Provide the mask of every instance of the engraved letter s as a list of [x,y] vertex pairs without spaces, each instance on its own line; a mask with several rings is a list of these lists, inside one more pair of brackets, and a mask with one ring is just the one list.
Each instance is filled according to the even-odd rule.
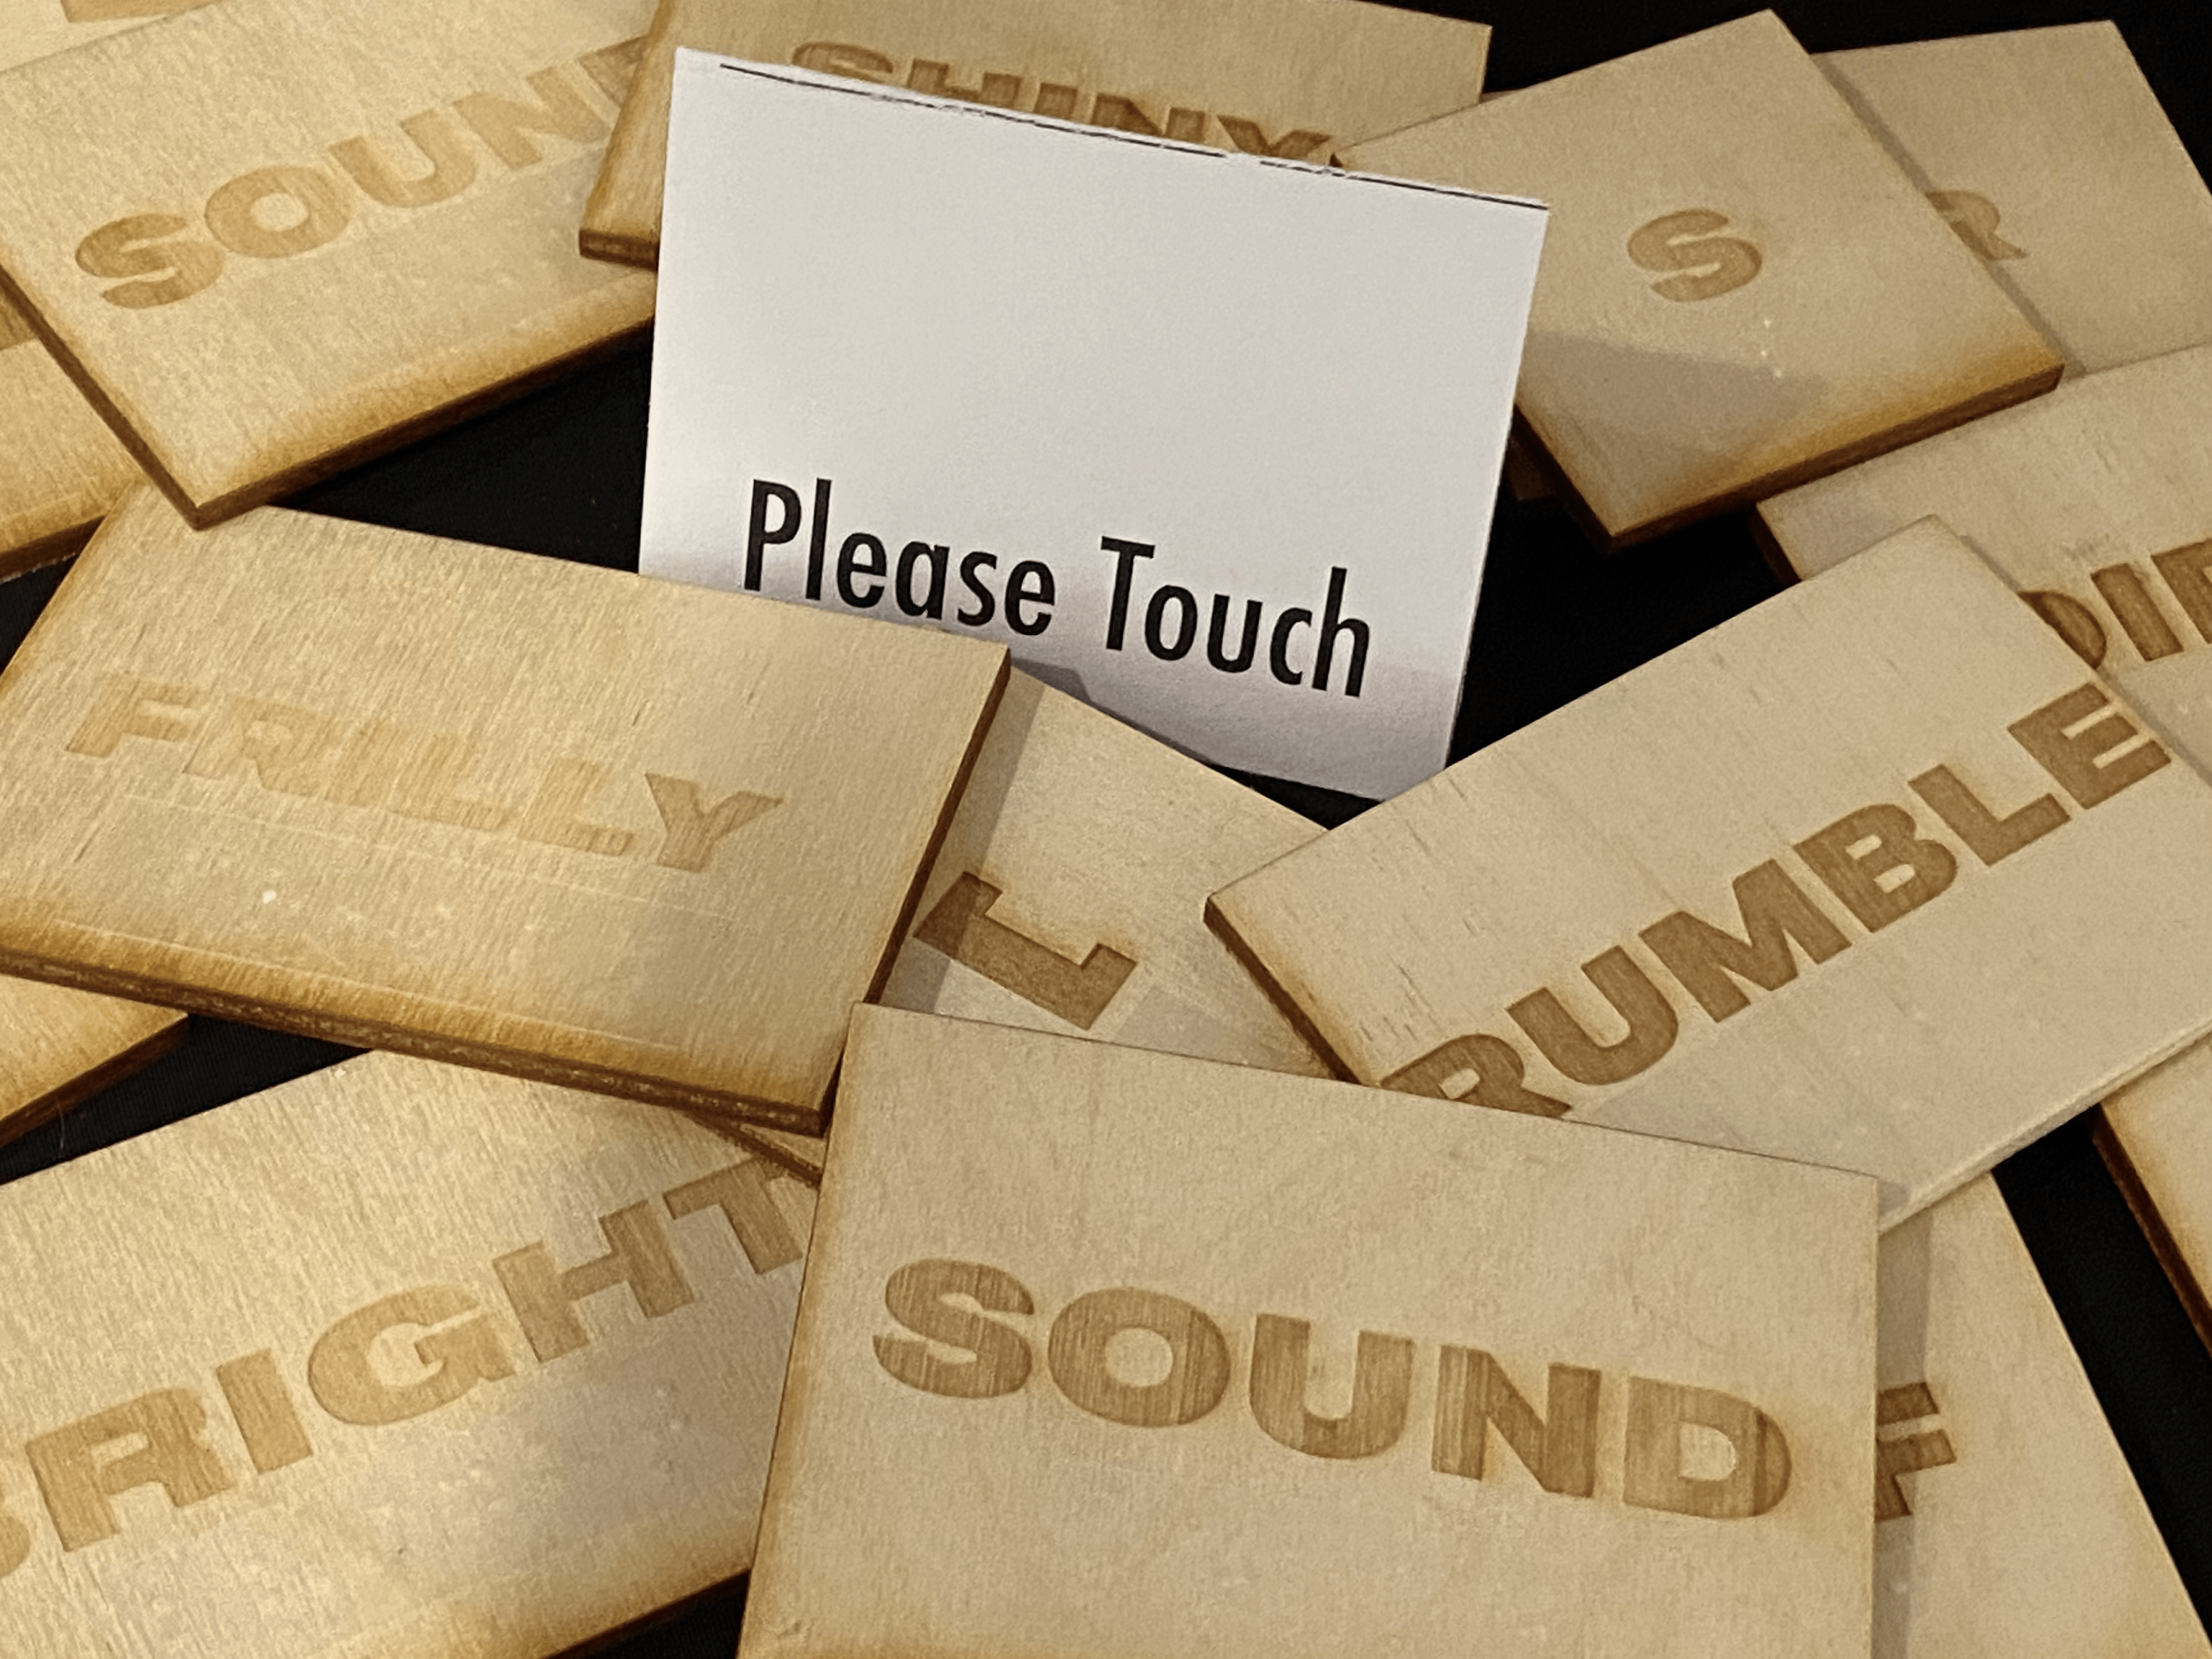
[[1760,270],[1763,259],[1755,246],[1742,239],[1713,234],[1729,225],[1728,216],[1707,209],[1694,209],[1663,216],[1641,227],[1627,240],[1629,258],[1645,270],[1683,272],[1651,284],[1652,291],[1670,301],[1695,301],[1719,296],[1747,284]]
[[81,269],[96,277],[145,277],[104,289],[102,298],[118,307],[135,310],[174,303],[203,291],[216,281],[222,270],[225,256],[213,243],[194,240],[168,240],[190,228],[190,222],[178,215],[135,215],[95,229],[81,242],[75,256]]

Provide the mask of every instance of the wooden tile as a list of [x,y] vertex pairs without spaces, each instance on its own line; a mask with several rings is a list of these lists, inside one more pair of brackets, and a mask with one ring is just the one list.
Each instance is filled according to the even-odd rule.
[[336,1038],[793,1127],[817,1128],[850,1006],[879,985],[1006,671],[998,647],[582,567],[273,509],[198,534],[143,487],[103,526],[0,683],[0,835],[12,851],[0,878],[0,968]]
[[0,70],[27,63],[208,3],[210,0],[0,0]]
[[902,85],[929,93],[1232,149],[1325,163],[1340,146],[1472,105],[1480,94],[1490,28],[1361,0],[1267,0],[1232,7],[1194,7],[1169,0],[660,0],[643,59],[584,215],[580,245],[590,255],[650,266],[658,260],[673,55],[679,46]]
[[429,0],[396,0],[368,12],[344,0],[229,0],[17,68],[0,81],[0,258],[5,296],[16,301],[143,465],[198,523],[209,523],[466,414],[643,326],[653,310],[651,282],[576,258],[572,234],[648,17],[647,0],[485,0],[459,11]]
[[143,1066],[176,1046],[185,1035],[185,1016],[173,1010],[17,978],[0,978],[0,1143],[16,1137]]
[[2066,356],[2070,372],[2094,371],[2212,341],[2212,198],[2113,23],[2099,21],[1826,54],[1816,60],[1864,122],[2014,301]]
[[1521,731],[1216,895],[1211,912],[1353,1077],[1400,1089],[1826,1163],[1881,1176],[1886,1225],[1913,1213],[2212,1025],[2212,785],[2161,747],[1954,536],[1919,524],[1820,581],[1792,589]]
[[1486,1651],[1604,1659],[1666,1650],[1708,1656],[1864,1656],[1869,1632],[1875,1276],[1872,1184],[1832,1170],[1378,1095],[1351,1086],[903,1012],[857,1010],[742,1638],[741,1659],[854,1655],[1285,1659],[1385,1651],[1410,1659]]
[[672,1112],[386,1054],[371,1054],[0,1188],[0,1273],[11,1287],[0,1341],[0,1574],[11,1648],[46,1659],[163,1655],[163,1659],[541,1659],[632,1622],[742,1571],[750,1560],[811,1211],[811,1194]]
[[1944,1659],[2002,1653],[2010,1659],[2081,1659],[2086,1655],[2203,1656],[2212,1653],[2190,1601],[1993,1179],[1984,1176],[1883,1237],[1880,1255],[1880,1386],[1876,1410],[1875,1659]]
[[2212,1043],[2201,1044],[2106,1099],[2099,1135],[2100,1147],[2208,1346],[2212,1346],[2212,1194],[2207,1194],[2208,1171],[2212,1171],[2212,1131],[2204,1121],[2212,1092]]
[[1605,544],[1618,546],[1739,505],[2048,389],[2062,362],[1874,140],[1771,12],[1764,12],[1455,114],[1346,152],[1358,168],[1542,199],[1553,210],[1520,383],[1519,412],[1573,487],[1583,520]]

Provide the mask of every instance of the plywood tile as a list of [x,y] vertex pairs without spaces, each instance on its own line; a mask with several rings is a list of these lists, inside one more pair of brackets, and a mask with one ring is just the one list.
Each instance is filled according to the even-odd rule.
[[1951,1659],[1979,1653],[2027,1659],[2212,1655],[2197,1617],[1993,1179],[1984,1176],[1883,1237],[1880,1258],[1880,1388],[1876,1411],[1875,1659]]
[[2168,753],[1957,538],[1929,522],[1753,610],[1559,710],[1216,895],[1214,916],[1355,1078],[1404,1090],[1822,1162],[1881,1176],[1886,1224],[1902,1219],[2193,1040],[2212,1022],[2212,785]]
[[2212,1043],[2200,1045],[2107,1098],[2100,1130],[2100,1144],[2207,1344],[2212,1346]]
[[811,1211],[811,1194],[672,1112],[386,1054],[371,1054],[0,1188],[0,1577],[11,1648],[46,1659],[541,1659],[616,1629],[740,1572],[750,1560]]
[[2094,371],[2212,341],[2212,198],[2113,23],[2100,21],[1824,54],[1816,60],[1858,114],[2012,297],[2065,356],[2071,372]]
[[172,1010],[22,979],[0,978],[0,1142],[22,1133],[165,1054],[183,1038],[186,1017]]
[[650,12],[646,0],[497,0],[459,9],[416,0],[364,10],[343,0],[230,0],[16,68],[0,82],[0,264],[14,298],[147,471],[200,523],[209,523],[462,415],[641,327],[653,314],[652,283],[576,257],[572,234]]
[[2049,388],[2062,361],[1875,142],[1772,13],[1760,13],[1350,149],[1351,167],[1544,200],[1553,210],[1520,381],[1519,412],[1573,487],[1587,525],[1616,546],[1765,495]]
[[760,63],[784,64],[957,98],[1248,151],[1325,163],[1337,147],[1472,105],[1480,94],[1490,28],[1360,0],[1272,0],[1232,7],[1194,7],[1168,0],[660,0],[643,59],[584,215],[580,243],[587,254],[650,266],[657,262],[674,51],[684,46]]
[[0,683],[0,836],[13,850],[0,878],[0,966],[319,1035],[796,1127],[817,1128],[850,1006],[879,985],[1006,671],[996,647],[272,508],[210,532],[192,532],[152,489],[142,488],[103,526]]
[[1594,1659],[1668,1650],[1711,1656],[1864,1656],[1869,1640],[1875,1203],[1870,1183],[1832,1170],[1380,1095],[1354,1086],[872,1007],[857,1011],[740,1650],[743,1659],[851,1655],[1288,1659],[1382,1650],[1414,1659],[1487,1650]]

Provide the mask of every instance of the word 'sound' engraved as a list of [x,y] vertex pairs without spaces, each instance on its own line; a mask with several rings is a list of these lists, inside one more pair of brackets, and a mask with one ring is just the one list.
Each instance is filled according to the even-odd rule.
[[2026,258],[2026,252],[1998,234],[2001,211],[1989,198],[1970,191],[1936,191],[1927,192],[1927,198],[1966,244],[1986,261],[1993,262]]
[[[246,771],[266,789],[615,858],[643,852],[642,837],[634,830],[589,821],[585,815],[607,784],[611,768],[595,760],[565,756],[548,763],[526,805],[503,804],[462,793],[477,759],[475,745],[459,733],[413,731],[383,720],[352,727],[313,710],[264,699],[229,696],[112,672],[64,748],[71,754],[106,760],[125,738],[192,745],[182,769],[188,776],[221,780]],[[781,797],[737,791],[716,799],[694,781],[645,771],[636,775],[658,812],[662,835],[651,860],[663,868],[704,872],[721,842],[781,804]]]
[[1638,228],[1626,242],[1630,259],[1645,270],[1681,272],[1650,285],[1653,293],[1674,301],[1694,301],[1714,298],[1745,286],[1759,273],[1763,258],[1755,245],[1741,238],[1717,235],[1731,223],[1727,216],[1705,208],[1668,214]]
[[2212,538],[2193,542],[2150,556],[2149,563],[2191,631],[2187,635],[2161,611],[2149,578],[2133,561],[2109,564],[2088,573],[2090,592],[2027,591],[2021,597],[2093,668],[2104,664],[2112,642],[2105,619],[2109,618],[2145,663],[2212,645]]
[[[1680,909],[1639,930],[1635,937],[1706,1017],[1720,1024],[1752,1006],[1745,985],[1775,993],[1798,978],[1797,950],[1817,966],[1851,946],[1843,927],[1778,860],[1765,860],[1733,881],[1741,936]],[[1961,867],[1958,855],[1905,806],[1881,801],[1858,808],[1794,844],[1794,855],[1869,935],[1881,932],[1949,890]],[[1629,948],[1616,945],[1582,964],[1583,974],[1626,1028],[1611,1042],[1594,1037],[1553,988],[1542,987],[1508,1005],[1504,1013],[1562,1079],[1595,1088],[1617,1085],[1650,1069],[1673,1049],[1680,1029],[1676,1001]],[[2171,757],[2091,682],[2010,724],[2009,735],[2081,810],[2092,809],[2168,764]],[[1381,1079],[1382,1087],[1556,1118],[1571,1110],[1570,1102],[1526,1085],[1527,1055],[1509,1040],[1478,1030],[1455,1036]],[[1992,866],[2069,822],[2069,813],[2056,795],[2046,793],[2003,815],[1983,801],[1949,766],[1937,765],[1911,778],[1906,786],[1982,866]]]
[[1878,1394],[1875,1512],[1877,1522],[1902,1518],[1912,1512],[1898,1479],[1900,1475],[1956,1463],[1957,1458],[1947,1433],[1942,1429],[1885,1437],[1881,1430],[1918,1423],[1938,1415],[1941,1409],[1925,1381],[1883,1389]]
[[1079,965],[987,914],[1002,891],[972,873],[963,872],[915,933],[916,938],[1021,998],[1085,1030],[1091,1029],[1133,971],[1135,961],[1102,943],[1094,944]]
[[[404,1289],[344,1316],[309,1346],[303,1366],[307,1393],[331,1421],[356,1427],[384,1427],[419,1418],[517,1373],[513,1342],[499,1318],[465,1285],[441,1282]],[[118,1536],[125,1524],[113,1500],[139,1487],[161,1486],[174,1509],[188,1508],[234,1490],[241,1479],[235,1461],[218,1449],[205,1391],[179,1386],[153,1391],[29,1438],[23,1449],[61,1549],[73,1553]],[[653,1204],[639,1202],[597,1218],[608,1254],[562,1270],[542,1242],[501,1255],[491,1265],[525,1344],[541,1367],[593,1343],[575,1305],[606,1290],[626,1286],[643,1318],[658,1320],[697,1299]],[[265,1349],[215,1367],[220,1398],[253,1474],[265,1477],[315,1457],[316,1446],[293,1385],[273,1351]],[[804,1249],[774,1201],[771,1182],[792,1177],[766,1161],[749,1158],[663,1193],[659,1204],[675,1219],[712,1209],[724,1217],[755,1276],[799,1262]],[[27,1559],[34,1542],[28,1523],[0,1507],[0,1578]],[[391,1360],[404,1352],[415,1363],[395,1368]]]
[[[1177,1428],[1206,1419],[1225,1398],[1233,1369],[1228,1335],[1204,1310],[1170,1294],[1124,1286],[1091,1291],[1072,1301],[1048,1326],[1044,1364],[1059,1392],[1074,1407],[1111,1423],[1138,1428]],[[1717,1390],[1630,1376],[1620,1498],[1628,1504],[1711,1519],[1744,1519],[1771,1511],[1788,1492],[1792,1464],[1782,1429],[1755,1405]],[[872,1339],[879,1365],[902,1384],[944,1397],[973,1400],[1008,1395],[1025,1388],[1036,1369],[1033,1342],[1003,1316],[1035,1316],[1032,1294],[1013,1276],[984,1263],[938,1259],[913,1261],[890,1274],[884,1291],[887,1310],[911,1335]],[[1488,1352],[1440,1343],[1429,1464],[1437,1473],[1481,1480],[1492,1431],[1548,1492],[1588,1498],[1596,1492],[1601,1373],[1584,1367],[1551,1364],[1540,1414]],[[1340,1417],[1316,1414],[1309,1400],[1310,1322],[1263,1312],[1255,1318],[1247,1404],[1255,1425],[1274,1443],[1308,1455],[1335,1461],[1376,1457],[1400,1442],[1411,1409],[1416,1342],[1407,1337],[1359,1331],[1348,1408]],[[1164,1371],[1143,1382],[1118,1374],[1110,1358],[1118,1338],[1143,1332],[1167,1361]],[[1692,1433],[1711,1454],[1723,1442],[1730,1460],[1724,1474],[1689,1474]]]
[[[902,82],[911,89],[934,95],[1152,137],[1234,149],[1272,158],[1308,160],[1323,153],[1332,135],[1304,129],[1291,129],[1270,139],[1256,120],[1176,106],[1167,107],[1157,120],[1138,96],[1030,78],[1015,72],[956,70],[955,65],[918,57],[903,62],[861,46],[820,41],[800,45],[790,59],[799,68],[884,84]],[[1221,138],[1212,138],[1209,128],[1218,128]],[[969,74],[970,84],[959,84]]]
[[[95,278],[133,278],[102,290],[102,298],[121,308],[143,309],[177,303],[206,289],[222,276],[228,253],[265,261],[295,257],[331,244],[352,224],[356,192],[387,207],[415,210],[457,198],[477,181],[479,158],[460,137],[465,126],[509,173],[528,169],[544,158],[533,134],[587,146],[605,142],[608,121],[586,103],[562,65],[528,75],[530,102],[492,93],[476,93],[397,123],[416,155],[396,166],[380,141],[359,136],[328,146],[335,173],[320,163],[262,167],[230,179],[209,195],[201,215],[212,240],[196,238],[189,217],[172,212],[142,213],[111,222],[86,235],[75,253],[79,268]],[[617,108],[642,51],[642,37],[588,52],[575,64]]]

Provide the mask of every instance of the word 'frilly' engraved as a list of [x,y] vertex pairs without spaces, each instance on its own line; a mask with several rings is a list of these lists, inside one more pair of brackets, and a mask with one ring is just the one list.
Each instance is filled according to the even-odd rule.
[[1633,233],[1626,244],[1630,259],[1645,270],[1681,272],[1650,285],[1652,292],[1669,300],[1686,302],[1714,298],[1745,286],[1759,273],[1763,258],[1755,245],[1741,238],[1717,235],[1731,223],[1726,215],[1707,209],[1692,209],[1667,215],[1644,224]]
[[[402,1290],[339,1318],[308,1349],[304,1366],[307,1391],[328,1418],[348,1427],[380,1428],[412,1420],[516,1375],[515,1354],[498,1318],[465,1285],[442,1282]],[[62,1550],[73,1553],[118,1537],[124,1526],[114,1500],[140,1487],[160,1486],[178,1510],[233,1492],[241,1478],[234,1459],[223,1456],[210,1431],[216,1417],[198,1388],[160,1389],[32,1437],[23,1449]],[[698,1299],[653,1206],[643,1201],[598,1218],[609,1254],[563,1270],[540,1242],[501,1256],[491,1264],[526,1344],[540,1367],[593,1342],[575,1304],[609,1289],[625,1285],[644,1318],[660,1319]],[[253,1474],[266,1477],[316,1455],[315,1439],[275,1352],[264,1349],[215,1367],[221,1401]],[[763,1275],[800,1261],[804,1250],[775,1203],[769,1184],[787,1176],[764,1161],[749,1159],[665,1192],[659,1202],[673,1218],[714,1209],[726,1219],[753,1274]],[[34,1543],[28,1524],[0,1507],[0,1577],[27,1559]],[[395,1369],[391,1359],[404,1352],[416,1363]]]
[[1133,971],[1135,960],[1103,944],[1094,944],[1079,965],[988,915],[1002,891],[972,873],[963,872],[916,930],[915,937],[1018,996],[1085,1030],[1091,1029]]
[[1898,1476],[1955,1463],[1957,1459],[1947,1433],[1942,1430],[1887,1437],[1880,1433],[1882,1429],[1911,1425],[1938,1415],[1941,1409],[1925,1381],[1883,1389],[1878,1394],[1875,1510],[1877,1522],[1901,1518],[1912,1514]]
[[[351,225],[356,191],[374,203],[404,210],[425,208],[458,197],[477,181],[480,160],[460,136],[464,125],[509,173],[532,167],[544,158],[532,133],[588,146],[605,140],[610,124],[586,101],[561,65],[528,75],[532,101],[480,92],[407,118],[398,125],[417,155],[397,167],[375,139],[359,136],[330,145],[326,152],[337,171],[316,163],[261,167],[225,182],[209,196],[201,214],[212,241],[194,237],[190,218],[170,211],[133,215],[106,224],[85,237],[75,253],[79,268],[95,278],[134,278],[102,290],[103,299],[123,308],[143,309],[177,303],[206,289],[222,276],[228,252],[264,261],[295,257],[331,244]],[[589,52],[575,64],[617,108],[642,50],[642,37]]]
[[[2119,562],[2090,572],[2089,580],[2097,599],[2143,661],[2154,661],[2212,643],[2212,539],[2197,541],[2153,555],[2148,561],[2197,637],[2190,639],[2171,622],[2158,605],[2152,583],[2134,562]],[[2112,640],[2098,609],[2087,596],[2051,590],[2025,591],[2021,596],[2092,668],[2103,665]]]
[[2001,211],[1989,198],[1971,191],[1945,190],[1927,192],[1927,198],[1963,241],[1985,261],[1994,262],[2025,258],[2026,252],[1998,234]]
[[[64,746],[70,754],[109,758],[125,738],[192,745],[182,768],[188,776],[220,780],[247,769],[266,789],[615,858],[643,850],[634,830],[588,821],[584,816],[607,782],[611,768],[599,761],[567,756],[550,762],[526,804],[519,805],[470,798],[461,793],[477,757],[471,741],[457,733],[412,731],[386,720],[373,720],[351,729],[313,710],[259,698],[226,696],[118,672],[108,676],[90,708]],[[703,872],[723,840],[781,804],[781,798],[739,791],[714,800],[694,781],[647,772],[639,775],[658,812],[663,835],[652,859],[658,866]]]
[[[1778,860],[1765,860],[1733,881],[1741,937],[1680,909],[1641,929],[1636,937],[1709,1019],[1723,1023],[1751,1006],[1744,985],[1775,993],[1797,978],[1796,949],[1814,964],[1826,963],[1852,944],[1842,927]],[[1961,867],[1957,855],[1905,806],[1881,801],[1858,808],[1794,844],[1795,855],[1867,933],[1879,933],[1949,890]],[[1599,1088],[1620,1084],[1650,1068],[1673,1049],[1679,1030],[1676,1005],[1644,964],[1619,945],[1583,963],[1583,973],[1626,1026],[1626,1035],[1607,1043],[1593,1037],[1554,991],[1543,987],[1511,1003],[1504,1012],[1565,1079]],[[2009,734],[2083,811],[2095,807],[2169,763],[2168,752],[2112,706],[2106,690],[2091,682],[2011,723]],[[1526,1086],[1527,1056],[1510,1041],[1474,1031],[1454,1036],[1382,1079],[1382,1087],[1556,1118],[1571,1109],[1569,1102]],[[2069,813],[2055,795],[2047,793],[2003,815],[1986,804],[1948,766],[1937,765],[1910,779],[1907,787],[1983,866],[1992,866],[2069,822]]]
[[[1138,1428],[1173,1428],[1200,1421],[1223,1401],[1232,1370],[1228,1338],[1216,1322],[1194,1304],[1160,1291],[1121,1286],[1079,1296],[1052,1321],[1045,1341],[1045,1364],[1061,1395],[1078,1408],[1111,1423]],[[1781,1502],[1790,1483],[1790,1454],[1780,1427],[1755,1405],[1715,1389],[1630,1377],[1621,1497],[1629,1504],[1715,1520],[1763,1516]],[[890,1275],[884,1292],[888,1312],[914,1336],[874,1338],[879,1365],[897,1381],[924,1392],[956,1399],[994,1398],[1020,1391],[1036,1370],[1032,1342],[1003,1316],[1034,1316],[1035,1298],[1013,1276],[987,1264],[935,1258],[910,1263]],[[1545,1409],[1540,1414],[1486,1352],[1441,1343],[1429,1461],[1435,1472],[1480,1480],[1492,1429],[1547,1492],[1588,1498],[1596,1492],[1601,1374],[1595,1370],[1555,1363],[1548,1370]],[[1416,1345],[1413,1338],[1359,1331],[1349,1406],[1341,1417],[1316,1415],[1308,1400],[1310,1322],[1266,1313],[1255,1319],[1248,1402],[1255,1425],[1282,1447],[1321,1459],[1376,1457],[1399,1443],[1409,1413]],[[1165,1371],[1147,1382],[1116,1375],[1110,1357],[1118,1338],[1146,1332],[1166,1354]],[[1686,1462],[1717,1450],[1717,1438],[1731,1456],[1724,1474],[1688,1474]]]
[[[981,71],[971,85],[962,85],[952,64],[919,57],[902,62],[860,45],[810,41],[793,51],[791,62],[803,69],[883,84],[903,84],[924,94],[1191,143],[1209,143],[1208,126],[1218,126],[1227,143],[1219,146],[1277,159],[1312,159],[1331,142],[1328,133],[1294,128],[1271,140],[1256,120],[1178,106],[1166,108],[1164,119],[1156,121],[1135,96],[1040,80],[1034,82],[1019,73]],[[1088,114],[1080,113],[1085,96],[1090,99]]]

